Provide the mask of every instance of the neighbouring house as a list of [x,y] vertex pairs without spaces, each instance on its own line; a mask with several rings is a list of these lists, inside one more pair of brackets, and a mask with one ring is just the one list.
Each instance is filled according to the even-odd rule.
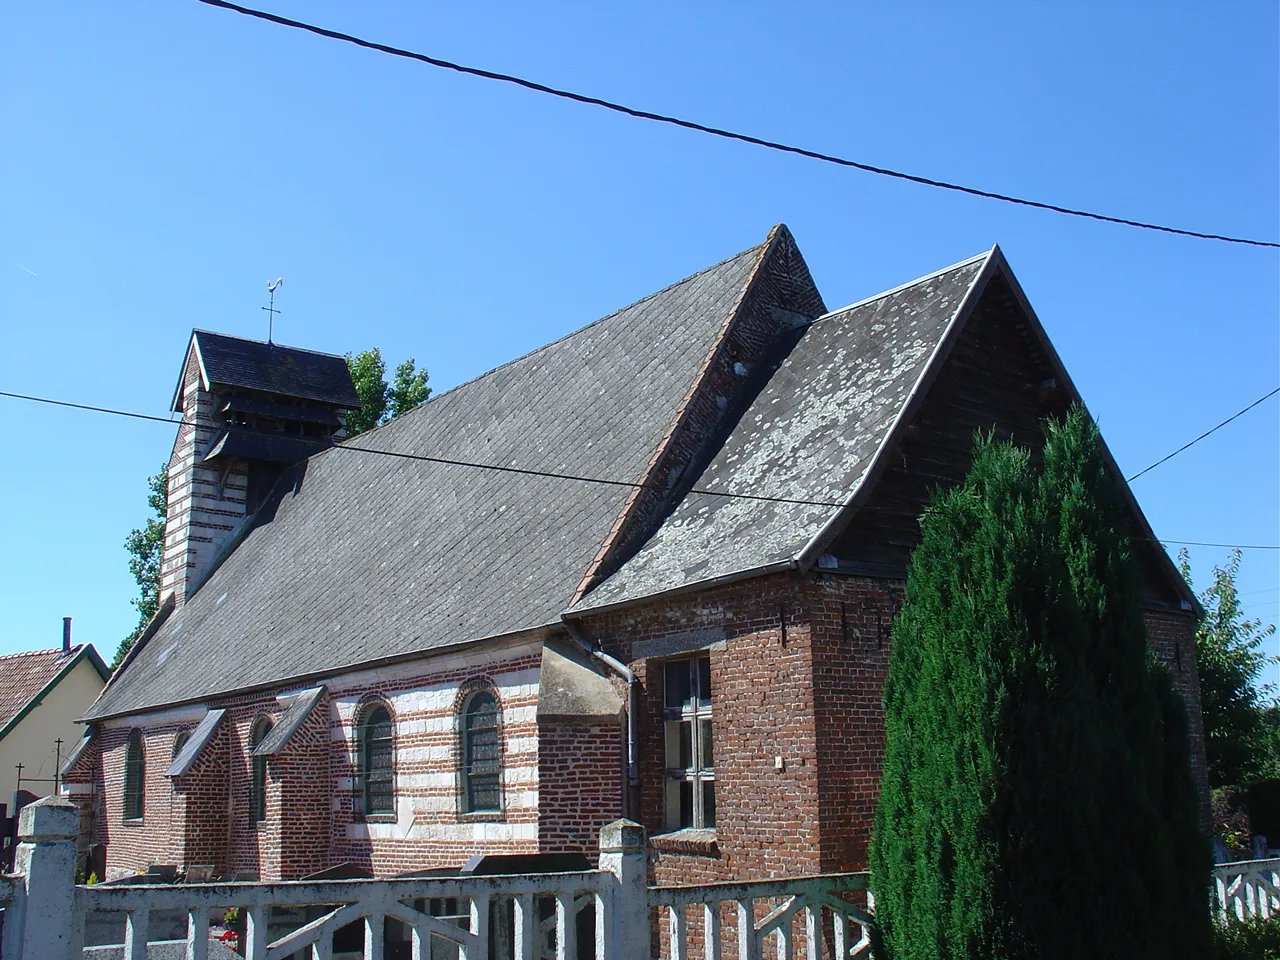
[[[1039,445],[1042,418],[1063,412],[1080,397],[998,248],[847,307],[828,311],[789,232],[780,225],[760,244],[433,399],[374,431],[342,441],[341,414],[358,403],[341,358],[196,331],[189,343],[172,409],[183,415],[172,458],[162,609],[84,719],[91,731],[67,778],[92,827],[84,841],[105,845],[108,877],[163,863],[220,875],[294,879],[343,864],[378,875],[459,867],[476,854],[574,853],[592,857],[601,825],[625,814],[649,829],[654,879],[665,883],[807,874],[864,867],[878,784],[883,732],[880,705],[891,631],[920,514],[932,489],[964,478],[976,429]],[[1149,637],[1188,703],[1196,777],[1204,787],[1204,754],[1193,631],[1197,605],[1130,495],[1130,528],[1143,572]]]
[[111,673],[92,645],[71,645],[71,618],[64,618],[62,647],[0,656],[0,801],[12,814],[27,801],[53,794],[61,760],[67,758],[81,741],[84,728],[77,722],[102,691]]

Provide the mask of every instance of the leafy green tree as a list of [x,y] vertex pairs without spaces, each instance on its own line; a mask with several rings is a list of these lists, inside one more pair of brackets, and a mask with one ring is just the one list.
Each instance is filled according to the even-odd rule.
[[[1225,567],[1213,567],[1213,583],[1199,596],[1206,613],[1196,633],[1197,655],[1210,787],[1244,785],[1271,773],[1275,736],[1268,718],[1266,696],[1270,691],[1256,683],[1265,667],[1278,660],[1263,651],[1264,641],[1275,634],[1275,625],[1264,626],[1260,620],[1246,618],[1240,603],[1236,585],[1242,551],[1234,550]],[[1179,552],[1179,568],[1190,583],[1190,563],[1186,549]]]
[[415,359],[410,357],[396,367],[394,379],[387,389],[388,419],[393,419],[424,402],[430,397],[431,389],[428,385],[428,373],[427,369],[415,370]]
[[121,663],[136,640],[156,613],[159,607],[160,577],[163,554],[168,491],[168,472],[166,463],[156,474],[148,477],[148,494],[147,501],[152,513],[142,527],[134,529],[126,538],[125,547],[129,555],[128,567],[139,588],[139,595],[130,601],[139,614],[138,626],[119,644],[111,665],[113,669]]
[[1140,575],[1129,551],[1119,493],[1108,476],[1096,428],[1079,409],[1061,423],[1049,423],[1041,470],[1027,451],[979,437],[971,470],[964,484],[936,495],[921,523],[922,541],[912,557],[904,604],[894,623],[890,670],[884,693],[886,749],[871,861],[877,924],[877,956],[885,960],[1006,960],[1038,958],[1207,956],[1213,945],[1205,896],[1210,856],[1199,831],[1184,708],[1168,676],[1147,646],[1140,602]]
[[431,392],[428,382],[428,370],[416,370],[414,358],[409,358],[396,367],[393,380],[389,385],[386,379],[386,365],[377,347],[346,357],[353,381],[363,405],[362,409],[348,412],[345,423],[348,435],[353,436],[371,429],[399,416],[428,399]]

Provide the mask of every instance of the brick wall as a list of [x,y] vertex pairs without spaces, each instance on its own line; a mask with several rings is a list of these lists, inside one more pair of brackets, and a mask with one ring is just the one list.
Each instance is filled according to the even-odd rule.
[[539,850],[545,852],[582,853],[594,862],[598,859],[600,829],[622,816],[625,775],[623,728],[619,723],[557,723],[540,723],[539,732]]
[[186,774],[171,781],[170,786],[174,796],[175,828],[180,831],[179,840],[181,846],[175,858],[179,866],[210,865],[220,875],[227,872],[229,822],[230,814],[228,785],[231,781],[230,759],[235,740],[234,731],[230,725],[222,724],[201,753],[191,770]]
[[[108,844],[109,878],[135,873],[152,863],[211,864],[219,875],[252,874],[264,880],[295,879],[344,861],[354,862],[381,876],[436,867],[458,867],[475,853],[532,853],[539,850],[539,733],[536,715],[541,645],[527,643],[518,648],[435,658],[396,668],[357,671],[330,681],[324,696],[280,754],[267,761],[266,821],[250,823],[250,731],[263,715],[277,722],[283,710],[277,698],[297,691],[283,690],[212,701],[208,706],[227,710],[217,733],[188,775],[165,778],[176,734],[194,728],[196,712],[182,719],[137,718],[146,749],[145,810],[140,822],[123,821],[124,748],[132,723],[123,719],[99,730],[99,755],[84,759],[76,774],[85,791],[78,801],[94,808],[92,841]],[[499,702],[503,771],[503,809],[498,813],[464,813],[460,807],[458,712],[467,691],[480,687],[493,691]],[[396,761],[395,814],[359,819],[354,812],[357,717],[361,706],[375,696],[391,710]],[[583,762],[604,771],[603,755],[612,750],[612,789],[618,797],[620,736],[615,725],[610,746],[606,726],[584,728]],[[560,816],[547,836],[566,837],[580,827]],[[604,786],[589,787],[585,781],[577,785],[584,802],[595,793],[603,810]],[[599,824],[617,816],[593,813],[590,846],[594,850]],[[565,736],[552,736],[564,758],[573,748]]]
[[[275,692],[211,703],[228,709],[221,728],[192,771],[172,784],[164,775],[177,732],[195,726],[193,718],[152,721],[145,728],[147,803],[141,823],[124,822],[121,797],[128,723],[112,722],[69,779],[82,806],[93,811],[93,840],[108,844],[108,877],[136,872],[151,863],[212,864],[222,875],[246,871],[267,879],[299,877],[339,862],[354,861],[379,876],[460,864],[476,853],[595,852],[599,827],[621,814],[624,767],[622,727],[608,723],[537,723],[539,644],[516,648],[435,658],[402,667],[354,672],[328,682],[328,693],[279,756],[268,761],[267,822],[250,824],[248,734],[257,717],[281,715]],[[890,626],[902,594],[900,581],[817,573],[772,575],[588,618],[583,627],[610,652],[631,664],[639,679],[641,780],[638,817],[653,835],[654,881],[678,883],[787,876],[864,868],[879,782],[884,733],[879,701],[888,666]],[[664,835],[663,653],[677,655],[708,648],[713,676],[713,731],[717,793],[716,835]],[[497,813],[463,813],[460,802],[458,712],[469,689],[489,688],[499,701],[503,770],[503,809]],[[357,716],[375,696],[392,713],[396,763],[395,811],[361,820],[354,813]],[[1169,667],[1190,709],[1193,767],[1206,802],[1204,748],[1190,615],[1149,611],[1147,619],[1152,645]]]
[[[773,576],[591,617],[584,626],[609,652],[631,665],[641,683],[640,749],[642,789],[639,817],[655,840],[652,860],[655,883],[677,883],[784,876],[818,872],[820,861],[817,748],[812,686],[813,662],[806,584],[799,577]],[[695,644],[711,641],[714,761],[717,788],[715,845],[664,838],[663,677],[657,661],[638,660],[634,650],[654,641],[678,646],[686,640]]]
[[102,803],[95,809],[94,841],[108,845],[106,879],[116,879],[145,871],[150,864],[175,864],[181,852],[182,827],[175,814],[180,816],[181,802],[175,810],[174,797],[164,773],[172,759],[175,736],[191,725],[173,721],[141,727],[144,759],[144,802],[142,818],[129,820],[124,817],[123,794],[126,744],[133,727],[127,724],[114,725],[99,731],[100,743]]
[[[641,724],[642,792],[640,818],[653,836],[652,872],[655,883],[691,883],[865,869],[883,755],[882,689],[888,670],[891,623],[902,597],[902,581],[814,572],[810,575],[778,574],[591,617],[583,626],[636,672],[643,686]],[[661,659],[645,660],[635,655],[664,645],[676,649],[710,645],[717,802],[715,841],[664,834]],[[1153,649],[1168,663],[1190,711],[1194,771],[1205,799],[1204,755],[1190,616],[1151,612],[1146,616]]]

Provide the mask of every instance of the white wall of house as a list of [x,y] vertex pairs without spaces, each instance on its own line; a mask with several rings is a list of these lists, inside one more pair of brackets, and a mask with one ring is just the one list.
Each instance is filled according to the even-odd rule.
[[[44,797],[53,793],[52,779],[56,770],[55,739],[63,739],[62,752],[64,758],[84,734],[85,727],[75,722],[102,691],[104,682],[88,657],[83,657],[76,666],[45,694],[40,703],[0,740],[0,801],[11,808],[18,783],[16,765],[23,764],[24,789]],[[49,783],[26,783],[25,777],[49,778]]]

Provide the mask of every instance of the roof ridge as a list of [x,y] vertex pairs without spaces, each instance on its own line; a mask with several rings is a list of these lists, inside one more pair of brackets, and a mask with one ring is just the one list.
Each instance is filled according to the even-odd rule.
[[[489,369],[438,394],[434,394],[427,400],[396,418],[356,435],[360,437],[366,437],[423,409],[450,395],[552,347],[558,345],[639,305],[656,298],[687,283],[691,282],[731,261],[756,252],[770,243],[772,238],[772,230],[769,239],[745,249],[613,311],[558,338]],[[328,448],[311,456],[319,457],[328,453]]]
[[[50,654],[60,654],[63,652],[61,648],[49,648],[45,649],[26,651],[21,651],[9,654],[0,655],[0,660],[6,660],[21,657]],[[71,651],[76,650],[78,646],[82,645],[72,646]]]
[[828,319],[834,319],[836,315],[850,311],[903,291],[926,281],[990,257],[996,248],[992,248],[888,289],[863,299],[832,310],[822,316],[810,321],[809,326]]
[[266,346],[270,346],[334,359],[345,360],[345,355],[279,343],[274,341],[266,341],[200,328],[192,328],[192,335],[201,334]]

